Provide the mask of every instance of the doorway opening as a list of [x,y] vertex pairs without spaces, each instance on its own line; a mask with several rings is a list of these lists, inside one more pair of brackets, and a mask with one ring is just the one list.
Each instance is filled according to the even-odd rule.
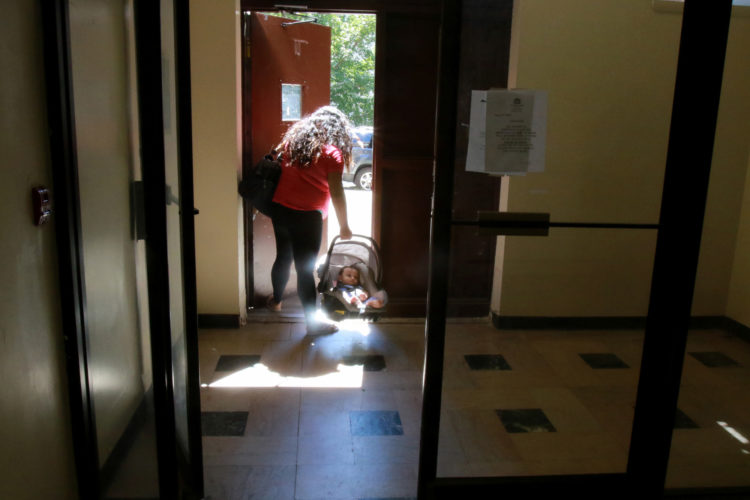
[[[352,136],[353,142],[352,163],[346,167],[343,178],[347,203],[348,221],[353,233],[370,237],[373,233],[373,180],[376,174],[373,158],[374,119],[376,14],[354,14],[245,11],[243,18],[242,100],[243,104],[243,170],[247,171],[264,155],[278,144],[290,125],[321,106],[334,105],[348,116],[353,126]],[[269,270],[275,258],[275,241],[270,219],[246,206],[245,215],[245,248],[247,305],[250,315],[261,314],[266,297],[272,292]],[[284,297],[284,315],[299,316],[302,310],[296,292],[296,274],[293,268]],[[331,205],[324,227],[320,255],[324,255],[333,239],[339,234],[339,222]]]

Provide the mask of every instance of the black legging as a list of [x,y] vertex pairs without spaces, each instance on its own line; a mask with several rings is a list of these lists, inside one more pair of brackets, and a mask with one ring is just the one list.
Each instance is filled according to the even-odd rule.
[[271,273],[274,300],[280,303],[285,288],[289,279],[291,262],[294,262],[297,275],[297,289],[307,320],[312,319],[316,306],[317,295],[314,278],[314,267],[321,244],[323,223],[321,213],[317,211],[299,211],[274,203],[272,215],[272,220],[276,244],[276,257]]

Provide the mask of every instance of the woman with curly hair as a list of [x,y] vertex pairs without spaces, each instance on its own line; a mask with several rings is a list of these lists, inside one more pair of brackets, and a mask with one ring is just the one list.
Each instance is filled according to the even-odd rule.
[[340,238],[350,240],[352,233],[348,225],[346,200],[342,184],[342,172],[351,160],[351,125],[347,117],[335,107],[325,106],[292,125],[285,134],[280,147],[282,159],[282,172],[273,198],[272,219],[276,244],[276,258],[271,271],[273,294],[267,298],[267,307],[273,311],[280,311],[283,293],[290,275],[290,265],[294,262],[297,275],[297,289],[304,311],[308,334],[315,335],[337,332],[337,326],[318,321],[315,317],[317,293],[313,273],[322,238],[323,219],[327,216],[328,200],[332,201],[340,227]]

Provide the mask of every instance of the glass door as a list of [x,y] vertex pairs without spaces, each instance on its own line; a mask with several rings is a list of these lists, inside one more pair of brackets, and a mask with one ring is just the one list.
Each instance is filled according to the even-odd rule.
[[148,256],[149,289],[157,310],[151,315],[152,343],[156,356],[155,370],[163,374],[156,394],[157,412],[160,416],[160,479],[162,483],[162,493],[181,498],[202,498],[203,490],[197,350],[197,316],[195,305],[194,217],[196,212],[193,207],[189,67],[189,30],[187,4],[164,0],[160,2],[137,2],[135,11],[136,15],[141,126],[141,150],[144,166],[144,189],[147,218],[146,227],[150,249]]
[[169,285],[169,306],[171,326],[171,349],[175,428],[179,479],[181,486],[194,498],[202,497],[203,481],[198,372],[197,316],[195,298],[194,217],[197,213],[193,206],[192,173],[192,153],[189,80],[189,28],[188,5],[170,0],[161,0],[160,5],[162,80],[162,95],[166,210],[167,250]]
[[197,373],[197,320],[195,310],[192,189],[187,32],[187,6],[127,0],[104,2],[86,1],[44,3],[43,10],[50,132],[57,207],[61,281],[69,292],[63,303],[73,433],[80,493],[86,498],[201,498],[203,494]]
[[[660,12],[651,3],[615,2],[545,2],[521,0],[502,6],[471,2],[444,2],[433,213],[419,494],[447,498],[470,489],[483,494],[531,490],[595,495],[605,491],[662,492],[674,419],[680,366],[687,329],[710,159],[730,4],[702,8],[692,2],[685,12]],[[445,268],[472,264],[448,260],[458,247],[472,240],[478,252],[490,234],[496,248],[490,325],[446,324],[449,284]],[[497,182],[500,194],[496,206],[472,206],[459,198],[474,183]],[[712,54],[698,71],[692,28],[708,34],[699,45]],[[683,110],[702,93],[709,94],[692,117]]]
[[152,498],[159,495],[156,411],[154,397],[154,377],[149,314],[150,298],[146,280],[146,249],[142,221],[143,208],[141,196],[142,176],[141,162],[137,152],[138,118],[134,103],[136,98],[133,8],[132,2],[124,0],[104,3],[93,1],[68,2],[67,17],[63,18],[69,34],[70,107],[74,129],[74,183],[77,187],[77,203],[82,306],[84,331],[80,339],[84,353],[82,377],[90,399],[88,415],[92,423],[90,442],[96,443],[92,457],[97,474],[88,475],[83,491],[91,491],[98,498]]

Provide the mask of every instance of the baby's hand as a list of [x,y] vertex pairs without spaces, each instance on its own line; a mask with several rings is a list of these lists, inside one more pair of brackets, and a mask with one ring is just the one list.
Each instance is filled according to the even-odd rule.
[[361,293],[359,294],[359,298],[362,302],[363,301],[367,300],[367,294],[365,293]]

